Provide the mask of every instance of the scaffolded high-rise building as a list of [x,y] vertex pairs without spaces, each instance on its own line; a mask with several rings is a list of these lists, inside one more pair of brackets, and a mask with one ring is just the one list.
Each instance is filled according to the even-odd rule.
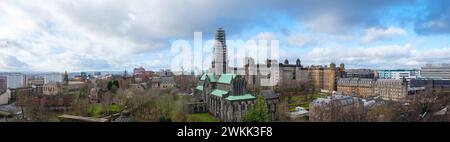
[[219,28],[216,32],[215,42],[215,46],[213,50],[214,57],[212,62],[212,66],[213,72],[217,75],[227,73],[227,50],[226,45],[225,30],[224,30],[221,28]]

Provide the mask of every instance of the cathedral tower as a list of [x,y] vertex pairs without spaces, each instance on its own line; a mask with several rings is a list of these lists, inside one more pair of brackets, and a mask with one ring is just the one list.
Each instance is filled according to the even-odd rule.
[[67,86],[69,83],[69,79],[67,71],[65,71],[63,78],[63,84]]

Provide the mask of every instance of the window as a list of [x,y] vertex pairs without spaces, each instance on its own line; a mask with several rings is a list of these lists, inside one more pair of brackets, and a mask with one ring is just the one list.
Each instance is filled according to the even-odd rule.
[[253,84],[256,84],[256,77],[254,75],[252,80],[253,82]]
[[294,71],[293,74],[291,75],[293,75],[292,79],[295,80],[296,80],[296,73]]

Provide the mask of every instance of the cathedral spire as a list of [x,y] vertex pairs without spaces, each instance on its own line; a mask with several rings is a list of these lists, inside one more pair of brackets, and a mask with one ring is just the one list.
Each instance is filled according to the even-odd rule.
[[63,81],[64,85],[68,85],[69,84],[69,80],[67,71],[66,70],[64,74]]

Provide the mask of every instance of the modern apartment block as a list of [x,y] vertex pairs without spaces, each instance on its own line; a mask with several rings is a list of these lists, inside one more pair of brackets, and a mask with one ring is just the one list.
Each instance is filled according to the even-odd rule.
[[60,73],[47,73],[49,74],[45,74],[44,77],[44,84],[47,84],[51,82],[56,82],[60,83],[63,82],[63,75]]
[[7,88],[18,88],[26,86],[26,75],[19,73],[13,73],[15,74],[11,74],[7,75]]
[[419,77],[419,71],[416,69],[396,69],[392,70],[378,70],[378,77],[381,79],[402,79],[404,78],[410,80],[410,79],[414,79]]

